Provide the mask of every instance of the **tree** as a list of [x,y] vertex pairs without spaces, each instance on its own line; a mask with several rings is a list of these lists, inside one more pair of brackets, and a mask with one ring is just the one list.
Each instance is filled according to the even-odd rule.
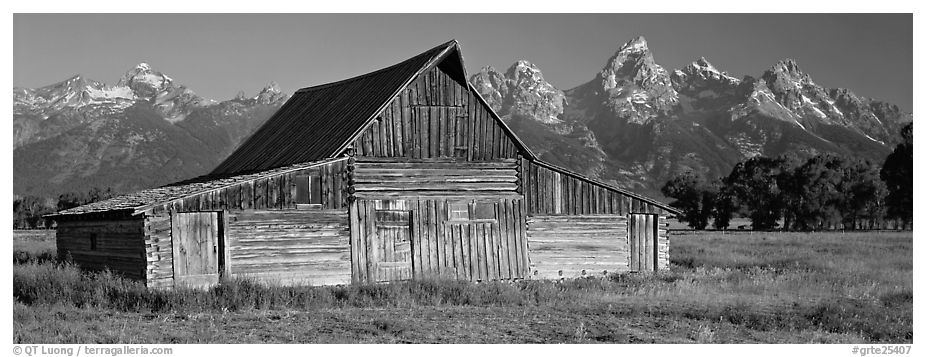
[[844,176],[847,170],[847,162],[840,157],[829,154],[822,154],[809,159],[795,171],[792,177],[793,183],[788,187],[795,189],[788,195],[799,199],[789,203],[789,209],[793,210],[795,216],[794,229],[820,229],[839,225],[843,220],[843,214],[842,210],[846,196],[843,191],[844,187]]
[[795,155],[789,154],[785,154],[778,157],[779,169],[775,179],[780,191],[781,209],[783,221],[783,230],[794,230],[795,222],[798,218],[797,208],[802,199],[802,184],[797,178],[797,171],[805,162]]
[[723,181],[730,194],[738,198],[739,208],[750,218],[754,230],[776,229],[778,219],[782,217],[783,197],[777,181],[782,168],[783,160],[757,156],[737,164],[731,172]]
[[70,192],[59,195],[58,201],[56,206],[58,211],[64,210],[82,205],[85,200],[81,195],[73,192]]
[[59,211],[83,205],[108,199],[114,196],[113,195],[111,188],[101,189],[97,187],[93,187],[85,193],[80,193],[70,192],[59,195],[57,203],[57,208]]
[[690,171],[687,171],[677,175],[671,179],[663,186],[661,190],[663,194],[676,200],[669,204],[681,210],[682,214],[679,220],[683,222],[687,222],[691,228],[700,230],[706,227],[713,212],[717,193],[712,186],[706,184],[704,178],[697,174]]
[[43,220],[43,215],[54,213],[54,209],[46,204],[45,199],[35,196],[26,196],[20,199],[14,200],[14,228],[38,228],[39,222]]
[[728,228],[733,214],[736,212],[738,204],[735,195],[722,183],[724,182],[718,180],[712,183],[713,189],[716,193],[714,201],[714,205],[712,214],[713,220],[713,228],[720,230],[724,230]]
[[880,179],[878,170],[867,160],[858,160],[846,166],[840,190],[845,196],[841,209],[843,217],[843,225],[847,228],[858,229],[863,222],[871,229],[874,223],[881,221],[885,213],[884,201],[887,191],[885,183]]
[[913,211],[913,126],[912,122],[902,128],[901,132],[902,142],[896,146],[892,153],[887,157],[880,172],[881,179],[885,182],[888,193],[885,202],[887,209],[887,215],[892,218],[901,219],[905,228],[912,221]]

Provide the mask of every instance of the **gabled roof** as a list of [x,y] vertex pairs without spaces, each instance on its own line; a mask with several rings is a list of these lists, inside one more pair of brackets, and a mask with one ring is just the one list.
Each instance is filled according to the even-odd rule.
[[315,161],[333,157],[360,132],[363,127],[402,90],[420,74],[455,50],[459,57],[458,43],[453,40],[433,48],[403,62],[374,72],[332,83],[300,89],[269,119],[209,175],[223,175],[261,171],[302,162]]

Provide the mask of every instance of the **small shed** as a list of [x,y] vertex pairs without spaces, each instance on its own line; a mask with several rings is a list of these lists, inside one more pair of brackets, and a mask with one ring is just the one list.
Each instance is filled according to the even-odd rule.
[[467,81],[459,44],[452,40],[391,67],[333,83],[300,89],[263,125],[208,175],[58,212],[57,248],[60,254],[89,269],[107,268],[155,287],[215,284],[221,276],[248,277],[273,283],[315,285],[382,282],[426,278],[444,278],[474,280],[558,278],[600,275],[612,272],[668,270],[669,246],[666,218],[678,212],[667,205],[544,162],[528,149]]

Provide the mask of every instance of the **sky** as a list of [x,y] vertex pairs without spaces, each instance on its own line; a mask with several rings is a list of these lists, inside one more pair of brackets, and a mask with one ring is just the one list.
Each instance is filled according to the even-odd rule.
[[489,64],[501,72],[522,58],[538,65],[547,81],[564,91],[591,80],[623,43],[639,35],[645,36],[657,62],[669,70],[682,67],[703,56],[719,69],[735,76],[757,76],[783,58],[791,58],[821,86],[851,88],[856,94],[898,104],[905,112],[913,110],[913,16],[909,14],[13,14],[13,85],[34,88],[56,83],[77,74],[111,84],[140,62],[145,62],[204,97],[219,100],[232,99],[240,90],[252,96],[270,81],[277,81],[284,92],[347,78],[392,65],[448,40],[457,39],[462,45],[465,64],[470,75]]

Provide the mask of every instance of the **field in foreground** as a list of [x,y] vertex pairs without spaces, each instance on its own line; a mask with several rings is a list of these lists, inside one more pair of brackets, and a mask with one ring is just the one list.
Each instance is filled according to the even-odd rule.
[[846,233],[748,233],[687,232],[672,236],[672,270],[651,275],[621,274],[602,279],[473,284],[451,281],[427,281],[368,286],[322,287],[268,287],[246,281],[230,281],[211,290],[151,291],[107,273],[83,273],[71,265],[51,260],[54,245],[26,238],[14,240],[14,343],[587,343],[912,343],[912,234],[908,232]]

